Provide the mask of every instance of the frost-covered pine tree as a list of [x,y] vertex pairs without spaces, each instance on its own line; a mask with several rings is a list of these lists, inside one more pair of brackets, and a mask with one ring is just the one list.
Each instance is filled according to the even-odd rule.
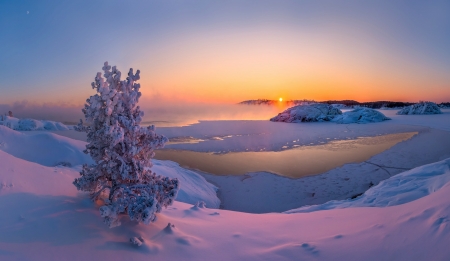
[[141,93],[139,92],[140,84],[135,82],[140,78],[138,69],[135,75],[131,68],[126,79],[121,81],[121,72],[105,63],[103,68],[104,74],[98,73],[91,87],[98,92],[87,100],[83,112],[88,126],[84,126],[82,119],[76,129],[87,132],[87,139],[88,143],[84,152],[91,155],[96,164],[84,165],[79,178],[75,179],[74,184],[78,190],[90,192],[93,200],[103,197],[105,204],[100,209],[101,215],[108,227],[120,226],[119,216],[126,214],[133,220],[147,224],[156,220],[156,213],[160,212],[162,208],[172,204],[177,194],[179,187],[179,180],[158,176],[149,169],[152,165],[151,159],[154,155],[154,150],[163,146],[168,141],[166,137],[156,134],[154,126],[144,127],[139,126],[144,114],[137,105]]

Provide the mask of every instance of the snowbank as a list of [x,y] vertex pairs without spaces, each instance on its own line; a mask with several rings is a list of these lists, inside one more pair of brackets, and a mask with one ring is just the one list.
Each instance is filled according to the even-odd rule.
[[442,112],[438,106],[435,103],[431,102],[419,102],[419,103],[405,107],[396,113],[399,115],[404,115],[423,114],[442,114]]
[[72,183],[75,178],[79,176],[79,173],[76,168],[70,168],[62,166],[49,167],[15,157],[2,150],[4,149],[0,145],[0,164],[1,168],[0,175],[0,199],[2,195],[13,193],[24,193],[36,196],[45,195],[49,195],[56,196],[60,195],[71,196],[76,196],[77,192]]
[[337,115],[332,121],[340,124],[361,123],[366,123],[379,122],[391,119],[387,117],[382,113],[373,109],[369,108],[361,107],[359,107],[351,111],[345,112],[341,115]]
[[70,128],[62,123],[53,121],[40,120],[30,119],[20,119],[12,117],[6,116],[0,116],[0,125],[2,125],[15,130],[24,131],[47,130],[69,130]]
[[157,174],[171,178],[177,178],[180,183],[180,188],[176,200],[182,202],[194,204],[200,201],[205,202],[208,208],[219,208],[221,202],[217,196],[217,187],[207,182],[205,178],[193,171],[180,167],[178,163],[170,161],[151,160],[154,165],[151,169]]
[[[153,260],[365,260],[450,260],[450,228],[449,224],[450,208],[448,179],[450,159],[438,163],[413,170],[403,176],[409,180],[403,185],[402,180],[385,185],[378,186],[376,201],[395,202],[389,207],[348,207],[343,209],[287,214],[281,213],[253,214],[205,208],[200,204],[194,206],[178,202],[160,213],[156,222],[148,226],[124,220],[121,227],[110,229],[103,224],[94,203],[89,200],[84,193],[78,193],[70,182],[76,173],[70,168],[56,167],[46,167],[24,161],[0,151],[0,163],[4,170],[0,172],[0,252],[1,260],[108,260],[112,259]],[[137,238],[141,242],[139,247],[130,242],[130,238]]]
[[340,110],[331,105],[326,104],[322,104],[316,103],[317,104],[299,105],[295,106],[285,110],[269,120],[271,121],[280,122],[296,123],[301,122],[319,122],[328,121],[332,120],[335,116],[342,114]]
[[92,159],[87,155],[83,153],[86,143],[61,136],[51,133],[42,133],[24,134],[8,128],[4,126],[0,126],[0,149],[16,157],[46,166],[53,166],[60,165],[73,166],[88,163],[88,164],[93,163]]
[[407,203],[426,196],[437,191],[450,183],[450,158],[439,162],[419,167],[396,175],[386,180],[382,181],[376,186],[369,189],[361,196],[355,199],[343,200],[335,200],[319,205],[307,206],[285,212],[286,213],[303,213],[323,210],[358,207],[382,207],[393,206]]
[[[32,162],[48,167],[61,165],[68,167],[84,164],[92,164],[93,160],[87,155],[83,153],[87,142],[75,140],[51,133],[39,133],[27,135],[0,125],[0,150],[22,160],[23,164],[27,164]],[[176,200],[187,203],[194,204],[199,201],[204,201],[209,208],[219,208],[220,202],[216,194],[217,187],[209,183],[200,175],[192,171],[182,168],[176,163],[169,161],[161,161],[155,160],[152,170],[159,175],[180,179],[181,187]],[[76,175],[71,175],[70,187],[72,185],[73,179],[79,176],[78,171],[75,171]],[[16,159],[11,161],[12,163],[16,162],[20,166]],[[5,167],[7,163],[0,166]]]

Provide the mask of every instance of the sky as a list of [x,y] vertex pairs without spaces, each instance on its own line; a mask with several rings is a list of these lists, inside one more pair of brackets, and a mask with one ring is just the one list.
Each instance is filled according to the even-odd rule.
[[316,100],[349,99],[360,101],[390,100],[415,102],[421,100],[440,102],[450,101],[450,1],[271,1],[259,0],[249,1],[219,0],[197,1],[100,1],[96,0],[82,1],[0,0],[0,108],[24,108],[30,111],[50,111],[56,108],[79,110],[87,98],[95,93],[89,85],[106,60],[125,74],[130,67],[141,70],[142,108],[184,107],[202,104],[232,104],[251,99],[312,99]]

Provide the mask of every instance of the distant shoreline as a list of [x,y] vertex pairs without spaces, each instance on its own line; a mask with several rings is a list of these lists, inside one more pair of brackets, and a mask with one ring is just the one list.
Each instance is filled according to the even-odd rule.
[[[317,103],[334,104],[339,104],[344,105],[348,107],[359,106],[367,107],[375,109],[386,108],[400,108],[411,105],[416,104],[411,102],[387,101],[378,101],[364,102],[360,102],[353,100],[337,100],[317,101],[304,99],[302,100],[290,100],[284,101],[264,99],[259,99],[255,100],[248,100],[237,103],[240,105],[281,105],[279,104],[290,106],[305,104]],[[450,102],[443,102],[437,105],[442,108],[450,108]]]

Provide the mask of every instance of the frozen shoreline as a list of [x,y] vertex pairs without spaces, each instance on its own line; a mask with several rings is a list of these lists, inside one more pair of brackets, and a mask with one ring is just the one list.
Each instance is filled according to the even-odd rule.
[[[223,209],[254,213],[280,212],[304,206],[324,203],[330,200],[346,199],[363,193],[370,187],[391,176],[412,168],[441,160],[450,156],[450,110],[443,110],[445,114],[435,115],[395,115],[396,111],[383,111],[392,121],[370,124],[355,124],[345,125],[330,123],[314,123],[300,124],[278,123],[266,121],[208,121],[184,127],[157,128],[158,133],[162,133],[170,137],[190,137],[198,142],[192,143],[189,139],[166,146],[172,149],[186,149],[194,151],[222,153],[237,151],[255,151],[266,150],[275,151],[302,145],[321,145],[337,139],[346,139],[375,136],[387,134],[416,131],[420,133],[409,140],[402,142],[362,163],[350,163],[314,176],[297,179],[292,179],[265,172],[256,172],[238,176],[219,176],[198,172],[209,182],[219,187],[218,195]],[[72,131],[57,133],[67,135]],[[70,134],[74,138],[83,139],[80,135],[76,137]]]
[[300,146],[290,149],[279,151],[241,152],[217,153],[195,152],[196,151],[166,149],[160,150],[156,153],[155,158],[161,160],[169,160],[177,162],[183,167],[216,175],[244,175],[248,173],[259,172],[268,172],[282,176],[293,178],[301,178],[307,176],[316,175],[322,173],[351,162],[362,162],[390,148],[399,142],[409,139],[419,132],[407,132],[369,137],[347,140],[334,140],[325,144],[306,146]]
[[[110,229],[102,223],[97,204],[89,200],[87,193],[79,193],[71,183],[79,170],[79,166],[52,165],[64,157],[64,153],[52,153],[51,160],[41,157],[43,144],[35,142],[35,146],[29,146],[31,140],[47,140],[56,151],[70,149],[80,154],[84,143],[48,133],[29,132],[25,135],[5,128],[0,139],[0,165],[4,167],[0,173],[0,221],[0,257],[7,260],[27,260],[31,259],[50,260],[132,259],[137,260],[177,260],[181,259],[200,260],[220,259],[227,260],[296,260],[448,260],[450,255],[448,244],[450,237],[450,204],[448,199],[450,174],[450,159],[414,169],[380,184],[358,200],[337,201],[309,208],[310,213],[296,213],[306,209],[292,210],[292,214],[280,213],[256,214],[191,206],[199,199],[215,197],[215,188],[196,173],[183,169],[173,162],[155,160],[154,170],[163,175],[172,174],[184,179],[184,199],[187,204],[178,201],[158,215],[158,221],[148,226],[124,218],[121,227]],[[329,198],[335,199],[352,197],[358,191],[366,191],[372,181],[387,179],[391,175],[435,159],[449,157],[449,131],[417,126],[395,125],[387,129],[417,129],[419,134],[370,159],[368,164],[350,164],[310,178],[290,179],[266,173],[256,173],[222,180],[221,196],[225,207],[245,208],[256,213],[267,211],[278,211],[303,204],[316,204]],[[371,125],[372,133],[384,132],[387,125]],[[441,115],[439,127],[449,126],[448,115]],[[142,245],[138,247],[129,242],[130,238],[141,238]],[[214,205],[216,198],[207,204]],[[7,138],[13,134],[17,139]]]
[[259,172],[238,176],[219,176],[206,173],[201,173],[207,181],[219,187],[218,195],[221,201],[221,208],[236,211],[254,213],[282,212],[303,206],[321,204],[331,200],[337,200],[350,198],[365,192],[370,187],[394,175],[413,168],[438,161],[450,157],[450,132],[432,129],[424,129],[411,139],[402,142],[362,163],[349,163],[321,174],[297,179],[293,179],[266,172]]

